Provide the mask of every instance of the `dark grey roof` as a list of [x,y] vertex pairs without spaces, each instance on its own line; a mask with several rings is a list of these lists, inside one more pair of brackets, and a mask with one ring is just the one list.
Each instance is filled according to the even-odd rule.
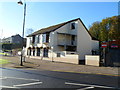
[[68,23],[75,21],[80,20],[80,21],[85,28],[87,32],[88,32],[92,39],[93,40],[98,40],[95,38],[91,36],[93,35],[91,35],[86,27],[80,18],[76,18],[78,19],[74,19],[60,24],[55,25],[45,28],[43,28],[27,36],[28,37],[30,37],[34,35],[41,34],[54,31],[59,28]]
[[70,21],[59,24],[55,25],[45,28],[43,28],[27,36],[28,37],[39,34],[49,32],[54,31],[59,28],[68,23],[78,20],[80,18],[76,18],[78,19],[70,20]]

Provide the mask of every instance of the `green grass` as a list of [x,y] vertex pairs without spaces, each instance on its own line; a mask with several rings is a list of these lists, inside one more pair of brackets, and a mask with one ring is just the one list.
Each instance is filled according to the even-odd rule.
[[0,59],[0,64],[5,64],[9,63],[8,60],[2,59]]
[[11,54],[5,53],[0,53],[0,55],[9,55]]

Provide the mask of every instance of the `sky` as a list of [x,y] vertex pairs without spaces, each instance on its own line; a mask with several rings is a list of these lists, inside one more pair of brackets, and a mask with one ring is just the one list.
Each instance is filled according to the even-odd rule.
[[[25,8],[27,9],[26,12],[25,31],[25,36],[26,34],[26,30],[30,28],[31,28],[35,31],[36,31],[42,28],[48,27],[52,25],[54,25],[74,19],[79,18],[80,18],[88,29],[93,22],[100,21],[105,18],[114,16],[118,15],[118,2],[26,2],[27,7]],[[16,0],[16,2],[0,2],[0,38],[8,37],[16,34],[20,34],[22,36],[23,18],[24,5],[18,5]]]

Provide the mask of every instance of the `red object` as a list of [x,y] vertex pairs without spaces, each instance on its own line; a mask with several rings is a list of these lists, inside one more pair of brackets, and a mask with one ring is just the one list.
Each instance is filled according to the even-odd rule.
[[104,48],[108,47],[107,46],[107,43],[102,43],[101,47]]
[[[117,48],[120,48],[120,40],[112,40],[114,41],[109,41],[108,43],[110,48],[115,48],[113,47]],[[117,45],[114,45],[115,44]]]
[[111,44],[111,48],[118,48],[118,45],[116,44]]

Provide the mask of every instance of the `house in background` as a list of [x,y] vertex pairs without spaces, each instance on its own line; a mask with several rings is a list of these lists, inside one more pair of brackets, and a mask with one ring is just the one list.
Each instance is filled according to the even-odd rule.
[[45,28],[39,30],[27,36],[26,52],[26,56],[28,56],[32,58],[36,58],[54,61],[65,62],[70,63],[79,64],[80,61],[85,59],[85,55],[88,54],[92,54],[92,50],[97,50],[99,47],[99,41],[92,37],[83,23],[80,18],[76,18],[78,19],[71,20],[60,24],[55,25]]
[[6,38],[4,38],[2,39],[2,43],[10,43],[21,44],[23,39],[19,34],[17,34],[10,37]]
[[[0,43],[3,44],[4,47],[4,44],[10,44],[11,45],[11,49],[17,49],[22,48],[22,46],[23,44],[25,48],[26,44],[26,38],[21,37],[19,34],[15,34],[17,35],[13,35],[10,37],[5,38],[1,39],[1,42]],[[24,41],[24,42],[23,43],[23,41]]]

